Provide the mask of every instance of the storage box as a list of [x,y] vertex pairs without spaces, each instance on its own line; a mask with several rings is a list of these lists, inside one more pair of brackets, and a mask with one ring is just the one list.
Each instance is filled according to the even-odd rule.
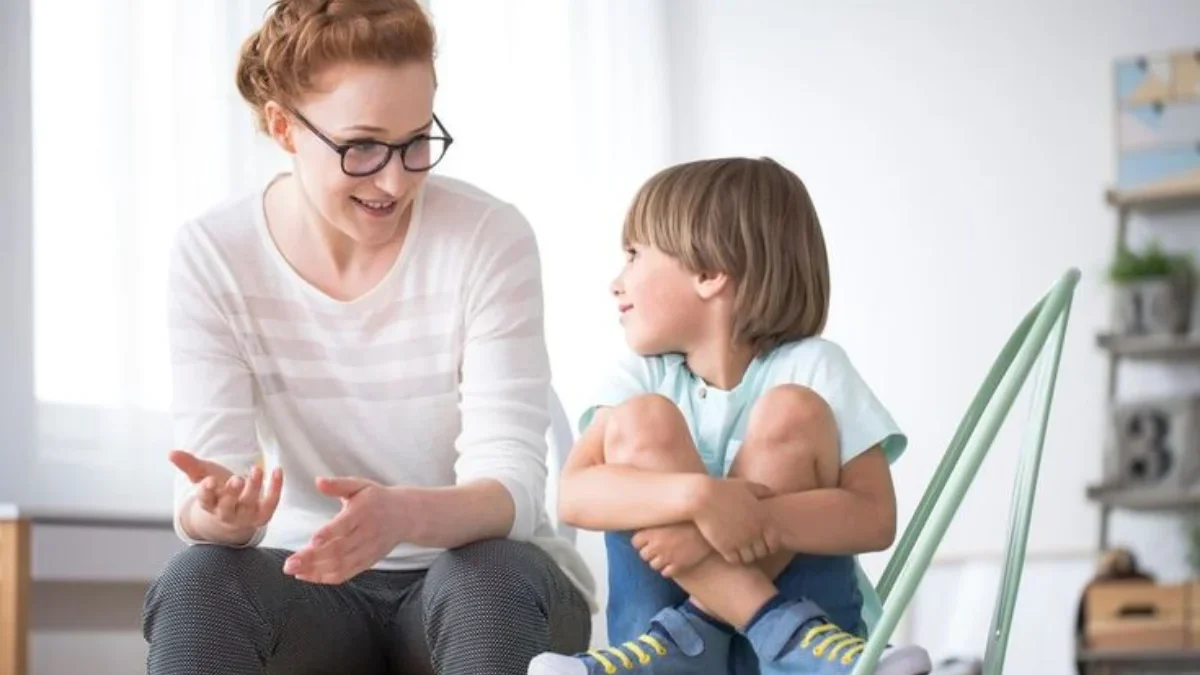
[[1085,641],[1090,649],[1135,650],[1187,649],[1200,645],[1200,590],[1195,583],[1165,585],[1144,581],[1115,581],[1094,584],[1086,593]]
[[1118,165],[1117,187],[1121,189],[1142,188],[1168,189],[1174,187],[1200,186],[1200,49],[1170,52],[1118,60],[1114,66],[1116,98]]

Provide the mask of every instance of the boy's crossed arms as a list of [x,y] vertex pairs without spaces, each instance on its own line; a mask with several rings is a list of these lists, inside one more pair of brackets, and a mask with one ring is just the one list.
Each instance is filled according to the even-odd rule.
[[896,528],[896,499],[887,460],[878,446],[839,466],[837,427],[827,404],[812,390],[796,385],[782,385],[767,392],[754,404],[744,442],[726,479],[707,475],[683,418],[672,401],[657,395],[641,395],[615,408],[598,408],[564,469],[558,510],[563,521],[586,530],[637,531],[632,540],[644,561],[664,576],[672,579],[714,615],[740,630],[776,592],[771,582],[796,554],[847,555],[886,549],[893,541]]

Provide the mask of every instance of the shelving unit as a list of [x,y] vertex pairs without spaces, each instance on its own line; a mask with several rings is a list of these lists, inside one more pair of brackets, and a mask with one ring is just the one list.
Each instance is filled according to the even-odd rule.
[[1130,672],[1136,673],[1195,672],[1200,659],[1200,649],[1172,650],[1083,650],[1078,651],[1077,658],[1092,673],[1099,675],[1110,673],[1116,674]]
[[1186,208],[1200,203],[1200,184],[1180,184],[1165,188],[1159,188],[1124,190],[1109,189],[1106,193],[1106,199],[1109,205],[1123,209],[1136,209],[1152,211],[1180,208]]
[[[1104,553],[1110,550],[1110,519],[1115,510],[1183,514],[1200,514],[1200,487],[1193,478],[1200,469],[1197,429],[1200,425],[1200,403],[1189,397],[1167,396],[1126,402],[1117,397],[1122,361],[1178,368],[1182,363],[1200,363],[1200,317],[1190,317],[1189,331],[1181,331],[1181,312],[1179,287],[1162,279],[1170,264],[1161,258],[1141,258],[1128,246],[1131,216],[1184,210],[1184,219],[1200,223],[1200,75],[1200,47],[1119,57],[1112,64],[1116,186],[1103,195],[1116,214],[1114,250],[1122,279],[1130,283],[1116,290],[1112,331],[1095,336],[1096,347],[1107,355],[1107,413],[1102,449],[1106,471],[1099,484],[1086,488],[1086,497],[1098,506],[1100,520],[1098,548]],[[1200,578],[1177,583],[1152,579],[1114,579],[1105,577],[1090,581],[1079,604],[1075,661],[1085,675],[1161,672],[1200,672]]]
[[1096,337],[1098,346],[1118,358],[1134,360],[1154,360],[1165,361],[1177,359],[1188,360],[1200,358],[1200,335],[1131,337],[1102,334]]
[[[1096,345],[1108,355],[1108,406],[1115,406],[1119,366],[1122,361],[1169,363],[1200,362],[1200,335],[1194,330],[1186,335],[1162,335],[1128,336],[1102,333],[1096,336]],[[1121,675],[1127,673],[1200,673],[1200,647],[1169,649],[1090,649],[1081,644],[1076,650],[1076,659],[1083,673],[1090,675]],[[1093,485],[1086,490],[1087,498],[1100,506],[1099,549],[1109,548],[1109,519],[1115,510],[1174,513],[1200,512],[1200,489],[1167,491],[1157,488]],[[1108,190],[1105,200],[1117,210],[1117,249],[1127,246],[1128,224],[1131,214],[1197,208],[1197,222],[1200,222],[1200,182],[1194,185],[1181,185],[1171,189],[1123,191]]]
[[[1143,362],[1200,362],[1200,335],[1193,331],[1185,335],[1160,335],[1130,336],[1102,334],[1096,336],[1096,345],[1108,354],[1108,400],[1111,407],[1116,397],[1119,364],[1124,360]],[[1167,494],[1142,488],[1126,488],[1098,485],[1087,488],[1087,497],[1100,505],[1100,521],[1099,549],[1104,551],[1109,545],[1109,520],[1114,509],[1145,511],[1185,511],[1200,510],[1200,493]],[[1111,189],[1106,192],[1106,201],[1117,209],[1117,220],[1115,249],[1128,246],[1128,221],[1135,212],[1152,213],[1172,210],[1197,209],[1200,220],[1200,181],[1193,184],[1179,184],[1168,188],[1120,191]]]
[[1183,492],[1165,493],[1159,490],[1153,490],[1122,488],[1114,488],[1106,486],[1092,486],[1087,489],[1088,498],[1101,504],[1110,509],[1118,508],[1133,511],[1187,511],[1200,508],[1200,492]]

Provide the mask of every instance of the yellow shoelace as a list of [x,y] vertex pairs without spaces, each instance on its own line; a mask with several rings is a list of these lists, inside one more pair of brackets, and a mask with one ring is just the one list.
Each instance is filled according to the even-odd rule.
[[824,637],[820,642],[811,652],[817,657],[822,658],[828,650],[828,660],[832,662],[838,657],[839,651],[845,649],[841,656],[842,665],[851,665],[856,657],[865,649],[865,640],[857,636],[843,631],[833,624],[823,624],[809,630],[799,645],[804,649],[809,649],[811,644],[818,639]]
[[[618,647],[606,647],[600,650],[591,650],[586,653],[601,664],[608,675],[613,675],[618,672],[617,666],[608,656],[614,656],[625,670],[632,670],[638,665],[646,665],[650,663],[653,657],[636,642],[641,642],[650,647],[659,656],[665,656],[667,652],[666,648],[659,639],[645,633],[636,641],[629,641]],[[633,655],[637,660],[636,665],[629,654]],[[628,655],[622,650],[628,650]]]

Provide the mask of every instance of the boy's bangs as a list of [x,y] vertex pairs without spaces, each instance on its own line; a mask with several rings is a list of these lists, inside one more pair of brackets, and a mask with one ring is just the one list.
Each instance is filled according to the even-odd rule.
[[651,245],[671,255],[679,255],[679,237],[681,233],[682,223],[685,219],[671,193],[662,180],[653,180],[642,188],[636,196],[628,211],[623,225],[622,238],[622,246],[627,247],[631,245]]

